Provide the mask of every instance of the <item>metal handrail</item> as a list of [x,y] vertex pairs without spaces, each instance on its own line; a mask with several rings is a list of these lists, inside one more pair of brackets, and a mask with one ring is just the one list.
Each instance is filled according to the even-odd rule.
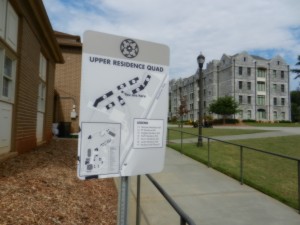
[[[298,184],[298,212],[300,215],[300,158],[292,157],[290,156],[277,153],[270,152],[263,150],[250,147],[243,145],[232,143],[227,141],[221,140],[214,138],[203,136],[202,137],[207,139],[208,141],[208,165],[210,168],[210,150],[209,146],[210,140],[214,140],[215,141],[224,143],[240,147],[240,162],[240,183],[243,184],[243,150],[244,148],[266,154],[290,160],[295,161],[297,162]],[[177,130],[168,128],[168,131],[172,131],[179,132],[181,133],[181,152],[182,150],[182,134],[187,134],[198,137],[198,135],[180,130]],[[168,136],[168,140],[169,142],[169,138]]]
[[[269,152],[264,150],[258,149],[251,147],[243,145],[237,144],[230,142],[222,140],[217,139],[215,138],[204,136],[202,136],[202,137],[207,139],[216,141],[228,144],[245,148],[259,152],[271,155],[276,156],[287,159],[296,161],[300,161],[300,158],[292,157],[290,156],[277,153]],[[176,130],[168,128],[168,130],[174,131],[176,132],[180,132],[186,134],[187,134],[198,137],[198,135],[191,133],[178,130]]]
[[169,203],[177,213],[180,217],[180,225],[187,225],[185,224],[191,225],[195,225],[195,222],[184,212],[172,198],[159,184],[151,175],[147,174],[146,175],[147,177],[163,196]]

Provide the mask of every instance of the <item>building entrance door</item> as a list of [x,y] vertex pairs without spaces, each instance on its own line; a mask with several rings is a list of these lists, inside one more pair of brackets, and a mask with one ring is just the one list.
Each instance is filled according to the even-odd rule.
[[4,103],[0,102],[0,154],[8,153],[11,149],[11,134],[12,128],[11,130],[12,124],[12,105],[7,103]]

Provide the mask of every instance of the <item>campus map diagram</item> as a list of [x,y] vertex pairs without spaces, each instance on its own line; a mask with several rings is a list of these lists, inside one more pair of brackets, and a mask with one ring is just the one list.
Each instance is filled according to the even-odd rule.
[[168,105],[168,80],[170,51],[168,46],[157,43],[93,31],[86,31],[83,36],[82,64],[79,120],[80,132],[78,136],[78,150],[77,171],[79,179],[83,180],[97,178],[117,177],[159,172],[163,169],[165,152]]
[[[82,154],[86,154],[80,162],[82,176],[94,176],[100,174],[105,176],[105,174],[119,174],[122,167],[127,165],[127,161],[134,143],[138,143],[141,149],[144,145],[148,147],[162,146],[162,138],[158,137],[149,137],[145,141],[145,137],[146,126],[142,129],[134,129],[134,125],[132,121],[137,118],[146,119],[150,117],[153,111],[157,106],[162,91],[166,88],[167,82],[167,75],[153,72],[144,72],[139,76],[135,76],[111,86],[112,88],[90,98],[87,105],[88,119],[82,123],[81,132],[81,145],[85,147],[82,150]],[[162,136],[162,128],[163,124],[159,123],[157,134],[156,136]],[[93,122],[101,120],[107,122]],[[136,132],[143,132],[143,136]],[[159,140],[159,143],[153,142]],[[151,122],[156,124],[158,122]]]

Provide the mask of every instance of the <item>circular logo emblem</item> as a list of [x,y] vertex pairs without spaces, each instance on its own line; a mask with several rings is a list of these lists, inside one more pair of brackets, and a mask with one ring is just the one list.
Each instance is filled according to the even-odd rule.
[[120,46],[120,49],[123,55],[128,58],[133,58],[137,56],[139,51],[139,48],[136,42],[130,39],[127,39],[123,40]]

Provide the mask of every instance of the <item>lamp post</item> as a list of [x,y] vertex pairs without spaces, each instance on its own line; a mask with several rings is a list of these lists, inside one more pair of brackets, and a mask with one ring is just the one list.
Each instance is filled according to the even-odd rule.
[[200,54],[197,58],[197,60],[199,68],[199,77],[198,82],[199,90],[198,94],[199,98],[198,107],[199,112],[198,115],[198,141],[197,145],[198,147],[203,146],[202,133],[202,124],[203,116],[202,118],[203,112],[202,102],[203,94],[203,82],[202,71],[203,65],[205,61],[205,59],[204,54],[203,56],[201,52]]

